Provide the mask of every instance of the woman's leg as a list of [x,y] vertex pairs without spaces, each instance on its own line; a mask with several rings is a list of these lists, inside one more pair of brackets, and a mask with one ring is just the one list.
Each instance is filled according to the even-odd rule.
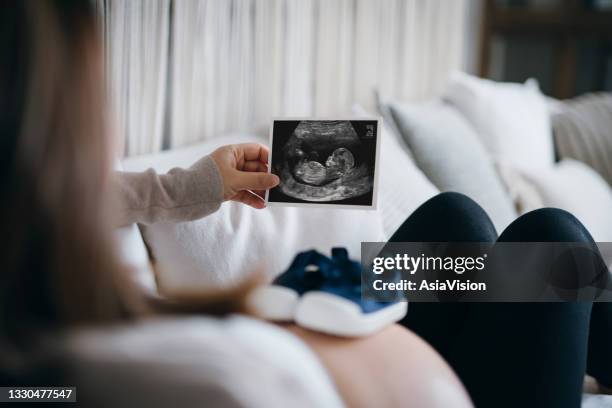
[[[497,237],[495,229],[489,217],[481,207],[468,197],[459,193],[445,192],[430,199],[413,212],[393,235],[389,241],[394,242],[494,242]],[[411,303],[406,318],[400,323],[412,330],[423,338],[446,358],[450,349],[466,318],[467,304],[463,303]]]
[[498,242],[573,242],[594,243],[593,239],[588,231],[577,218],[570,213],[561,209],[551,208],[542,208],[524,214],[506,228],[500,236]]
[[[412,303],[407,317],[402,323],[426,339],[450,362],[466,385],[477,406],[548,406],[571,407],[579,405],[586,358],[587,334],[591,309],[591,303],[522,304],[486,303],[458,304]],[[421,241],[470,241],[489,242],[495,239],[495,230],[483,210],[469,198],[458,194],[444,193],[423,204],[402,226],[390,241],[400,242]],[[593,242],[588,232],[570,213],[553,209],[542,209],[523,215],[504,231],[499,241],[516,242],[558,241],[577,242]],[[593,312],[593,324],[589,357],[589,372],[605,385],[609,378],[605,372],[610,366],[610,312],[607,304],[597,304],[597,317]],[[605,332],[594,338],[595,331]]]
[[[581,401],[582,387],[586,364],[589,325],[592,303],[563,302],[559,303],[501,303],[471,304],[463,331],[458,337],[450,354],[449,360],[470,392],[477,406],[579,407]],[[523,215],[508,227],[501,235],[498,242],[571,242],[594,243],[589,233],[575,217],[564,211],[556,209],[541,209]],[[609,333],[612,326],[608,326],[607,344],[612,344],[612,339]]]
[[391,237],[389,242],[494,242],[497,238],[497,233],[493,224],[486,212],[475,202],[463,194],[452,192],[444,192],[433,197],[424,203],[412,213]]
[[587,373],[596,379],[600,385],[606,387],[609,394],[612,389],[612,303],[594,303],[591,314],[588,349],[587,369]]
[[[593,238],[583,225],[572,215],[562,210],[554,209],[544,209],[525,214],[525,222],[508,228],[502,235],[499,240],[509,242],[520,241],[523,236],[540,238],[544,241],[577,242],[590,243],[594,251],[598,252]],[[588,343],[587,373],[592,376],[601,384],[608,388],[612,388],[612,303],[597,302],[592,305],[589,330]],[[603,263],[604,276],[600,283],[605,285],[610,278],[609,272]],[[539,240],[531,238],[532,242]],[[543,235],[545,231],[547,235]]]

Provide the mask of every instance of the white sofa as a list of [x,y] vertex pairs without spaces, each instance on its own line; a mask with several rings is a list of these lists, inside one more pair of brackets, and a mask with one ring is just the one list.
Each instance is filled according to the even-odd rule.
[[[568,209],[592,229],[596,240],[612,242],[612,191],[599,175],[586,165],[569,161],[555,164],[553,157],[549,117],[536,119],[525,117],[536,113],[548,115],[548,111],[542,111],[532,85],[518,85],[502,90],[497,110],[478,111],[476,105],[495,96],[495,85],[486,83],[484,92],[477,81],[474,90],[470,79],[461,78],[453,85],[470,89],[458,90],[450,86],[444,101],[418,105],[381,101],[382,112],[387,124],[382,136],[381,167],[378,210],[372,211],[282,208],[276,207],[259,211],[226,202],[220,211],[202,220],[190,223],[141,226],[143,241],[135,225],[121,232],[125,257],[140,271],[136,277],[146,290],[163,292],[183,287],[221,287],[235,283],[249,273],[262,270],[271,278],[282,271],[296,252],[313,247],[327,252],[334,245],[346,246],[354,257],[359,257],[360,242],[385,240],[413,210],[430,197],[443,190],[456,190],[467,193],[489,211],[496,226],[501,229],[522,212],[541,206],[555,206]],[[406,132],[423,132],[425,141],[432,128],[446,125],[436,118],[449,117],[450,110],[454,120],[464,122],[478,137],[469,143],[482,143],[477,158],[484,160],[479,171],[492,172],[494,179],[488,179],[486,186],[479,185],[484,177],[466,179],[460,176],[476,165],[473,153],[463,162],[459,151],[453,150],[454,163],[445,172],[439,169],[449,162],[441,157],[441,150],[423,148],[433,157],[415,157],[415,140],[407,141]],[[150,167],[162,172],[176,166],[187,166],[219,145],[255,140],[266,143],[266,139],[250,134],[232,134],[185,148],[144,156],[127,158],[122,162],[126,171],[140,171]],[[523,125],[499,130],[481,120],[480,115],[488,115],[490,119],[512,124],[512,116],[504,119],[504,104],[521,102],[521,93],[527,93],[527,100],[539,109],[520,109]],[[531,149],[487,140],[493,138],[505,138],[508,131],[522,133],[515,143],[531,143],[540,157],[524,157]],[[583,406],[612,407],[612,398],[588,397]],[[528,128],[535,123],[536,129],[551,141],[534,140],[543,136]],[[445,132],[457,132],[456,123],[451,123]],[[150,267],[149,258],[156,264],[156,275]],[[471,105],[471,112],[461,108],[461,103]],[[467,170],[458,175],[456,169],[462,166]]]

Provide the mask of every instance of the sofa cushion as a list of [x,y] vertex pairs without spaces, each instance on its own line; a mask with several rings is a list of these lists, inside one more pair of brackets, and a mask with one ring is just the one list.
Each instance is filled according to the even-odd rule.
[[140,288],[150,295],[155,295],[157,292],[157,286],[154,273],[149,259],[149,255],[139,228],[136,224],[132,224],[117,229],[115,232],[120,256],[123,261],[131,270],[133,279]]
[[612,139],[611,135],[612,123],[612,93],[601,93],[589,94],[567,101],[558,102],[555,110],[552,115],[552,120],[557,151],[561,158],[572,158],[586,163],[597,171],[612,185]]
[[442,191],[454,191],[462,193],[472,198],[484,208],[490,216],[499,232],[506,227],[517,215],[510,199],[497,175],[492,161],[470,126],[454,108],[442,102],[434,102],[417,104],[390,102],[387,106],[402,135],[413,154],[415,161],[431,182]]
[[612,242],[612,191],[606,181],[595,171],[583,163],[569,159],[564,159],[556,165],[546,170],[528,171],[524,173],[525,178],[531,182],[539,192],[544,206],[561,208],[573,214],[586,226],[596,241],[603,242]]
[[[411,153],[403,140],[399,139],[397,134],[389,128],[394,124],[388,123],[388,119],[383,121],[379,169],[378,207],[386,240],[388,239],[414,210],[427,200],[440,192],[416,165],[411,157]],[[354,105],[353,115],[372,118],[371,114],[358,105]]]
[[444,99],[456,107],[472,126],[488,151],[495,159],[508,161],[518,168],[538,168],[552,165],[554,161],[554,151],[550,119],[546,100],[539,90],[536,82],[531,80],[524,84],[502,83],[470,76],[461,72],[452,76],[444,94]]

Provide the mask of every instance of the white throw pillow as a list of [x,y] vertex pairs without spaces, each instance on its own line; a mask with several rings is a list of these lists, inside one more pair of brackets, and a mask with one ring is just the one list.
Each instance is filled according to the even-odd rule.
[[[255,271],[261,271],[271,278],[285,270],[297,252],[314,248],[328,254],[332,246],[346,246],[351,257],[359,259],[361,241],[380,241],[384,238],[378,211],[292,207],[269,207],[263,210],[257,210],[237,203],[227,202],[217,212],[197,221],[181,223],[161,223],[143,227],[143,234],[156,262],[158,283],[161,292],[199,288],[215,288],[231,286]],[[237,135],[219,138],[187,148],[128,160],[123,165],[131,170],[144,170],[149,166],[163,173],[175,166],[188,166],[203,155],[209,153],[217,146],[248,141],[263,141],[247,135]]]
[[535,186],[541,196],[544,206],[561,208],[575,215],[587,228],[591,233],[594,239],[599,242],[612,242],[612,191],[604,179],[595,171],[584,163],[569,159],[564,159],[556,165],[546,170],[524,172],[524,176]]
[[507,161],[519,169],[549,167],[554,163],[554,152],[551,125],[546,99],[539,90],[536,82],[531,80],[524,84],[501,83],[475,77],[456,72],[452,77],[444,93],[444,99],[454,105],[473,126],[487,149],[496,159]]
[[517,217],[512,202],[496,172],[490,156],[485,149],[472,128],[459,112],[448,104],[438,101],[423,103],[413,103],[391,102],[386,105],[402,136],[412,152],[414,160],[422,171],[440,191],[455,191],[466,195],[481,205],[491,218],[497,230],[501,231]]
[[[385,239],[389,238],[412,212],[428,199],[439,193],[439,191],[415,164],[405,143],[399,139],[395,132],[391,130],[388,123],[384,120],[383,124],[379,168],[378,209],[381,218]],[[357,116],[369,117],[373,116],[360,106],[356,104],[353,108],[353,114]]]

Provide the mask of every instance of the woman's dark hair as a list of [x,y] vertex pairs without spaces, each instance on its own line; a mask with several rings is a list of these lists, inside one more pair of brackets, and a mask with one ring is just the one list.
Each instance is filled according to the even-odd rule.
[[0,234],[4,241],[0,248],[1,275],[0,288],[0,339],[3,351],[28,349],[38,333],[59,330],[72,325],[114,321],[145,311],[144,303],[132,288],[126,272],[116,257],[109,222],[109,172],[112,155],[105,128],[106,116],[100,44],[89,0],[2,1],[0,8]]
[[130,286],[127,277],[116,257],[108,221],[110,147],[106,136],[101,54],[93,11],[89,1],[76,0],[22,1],[2,1],[0,16],[0,115],[1,131],[0,208],[0,235],[5,241],[1,247],[2,279],[0,286],[0,324],[3,340],[17,346],[24,346],[32,331],[61,328],[70,324],[110,321],[130,314],[137,309],[136,304],[127,304],[126,300],[138,302],[133,296],[120,296]]
[[34,349],[40,334],[53,333],[76,326],[116,322],[152,312],[224,314],[244,310],[244,296],[257,280],[250,280],[238,287],[212,293],[177,293],[172,300],[149,299],[138,290],[130,278],[130,271],[119,261],[114,246],[111,213],[111,186],[112,138],[108,137],[102,65],[102,51],[92,2],[85,0],[1,0],[0,5],[0,236],[3,242],[0,246],[0,368],[22,350],[25,354]]

